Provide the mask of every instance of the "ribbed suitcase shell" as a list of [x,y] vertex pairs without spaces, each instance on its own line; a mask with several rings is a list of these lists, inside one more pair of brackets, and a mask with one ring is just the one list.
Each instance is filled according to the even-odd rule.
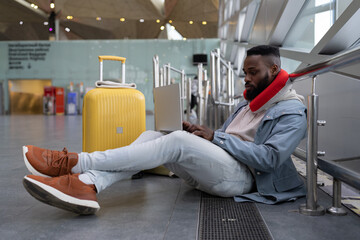
[[134,141],[140,134],[146,130],[145,97],[141,92],[135,89],[119,88],[115,89],[107,88],[97,88],[88,92],[84,97],[83,112],[83,152],[103,151],[108,149],[112,149],[128,145]]

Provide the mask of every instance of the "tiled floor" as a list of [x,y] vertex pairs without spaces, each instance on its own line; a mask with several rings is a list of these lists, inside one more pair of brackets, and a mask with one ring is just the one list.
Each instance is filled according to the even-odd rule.
[[[79,216],[44,204],[31,197],[22,186],[22,179],[28,172],[23,162],[21,148],[25,144],[32,144],[46,148],[61,149],[66,145],[70,151],[81,152],[82,140],[81,116],[51,116],[33,115],[31,116],[0,116],[0,218],[0,239],[147,239],[196,239],[200,198],[200,193],[182,183],[181,179],[147,175],[143,179],[123,181],[115,184],[101,193],[98,197],[101,209],[95,216]],[[298,201],[271,206],[261,204],[257,205],[272,234],[275,239],[359,239],[360,225],[360,218],[349,212],[348,216],[338,217],[327,215],[319,217],[310,217],[299,214],[297,210],[300,204],[306,201],[304,197]],[[331,199],[319,190],[319,203],[326,207],[331,206]],[[152,118],[148,117],[147,128],[152,129],[153,123]]]
[[22,158],[21,146],[25,144],[31,144],[43,147],[61,150],[66,145],[70,151],[81,152],[81,116],[38,116],[0,116],[0,187],[1,191],[0,198],[1,205],[0,214],[0,239],[137,239],[195,239],[196,235],[200,193],[183,184],[180,179],[147,175],[142,179],[119,182],[102,192],[98,197],[101,209],[95,216],[79,216],[44,204],[31,197],[22,186],[22,178],[28,173]]

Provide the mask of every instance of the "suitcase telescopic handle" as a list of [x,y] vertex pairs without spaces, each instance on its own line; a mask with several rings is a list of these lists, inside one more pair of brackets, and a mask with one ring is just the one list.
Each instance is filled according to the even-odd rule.
[[126,60],[127,59],[123,57],[113,56],[103,55],[105,56],[98,56],[99,60],[99,62],[103,62],[101,61],[106,60],[121,61],[124,64]]
[[100,65],[100,81],[103,81],[103,60],[121,61],[122,63],[122,79],[121,83],[125,83],[125,64],[126,58],[122,57],[114,56],[104,55],[102,56],[98,56]]

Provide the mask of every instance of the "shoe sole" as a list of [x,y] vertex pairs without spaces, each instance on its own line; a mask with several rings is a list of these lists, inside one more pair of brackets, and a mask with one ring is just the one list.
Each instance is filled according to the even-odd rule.
[[28,170],[34,175],[45,177],[50,177],[50,176],[43,174],[39,172],[33,167],[29,161],[26,156],[26,154],[28,151],[28,147],[24,146],[23,147],[23,156],[25,164]]
[[63,209],[77,214],[84,215],[88,215],[95,214],[100,208],[99,204],[95,201],[78,199],[63,193],[56,189],[31,178],[25,176],[23,180],[23,184],[26,190],[35,198],[40,201],[49,205]]

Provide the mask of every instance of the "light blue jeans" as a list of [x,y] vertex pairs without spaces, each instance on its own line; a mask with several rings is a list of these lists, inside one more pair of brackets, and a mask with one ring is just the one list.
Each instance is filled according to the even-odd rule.
[[254,181],[250,171],[245,165],[237,161],[223,149],[209,141],[194,135],[185,131],[176,131],[166,135],[159,132],[151,131],[146,131],[139,136],[131,145],[111,150],[88,153],[83,152],[79,154],[79,161],[82,172],[88,175],[95,184],[98,193],[118,181],[131,178],[130,177],[140,171],[154,168],[158,166],[163,165],[187,183],[195,188],[211,194],[225,197],[229,197],[248,193],[252,188]]

